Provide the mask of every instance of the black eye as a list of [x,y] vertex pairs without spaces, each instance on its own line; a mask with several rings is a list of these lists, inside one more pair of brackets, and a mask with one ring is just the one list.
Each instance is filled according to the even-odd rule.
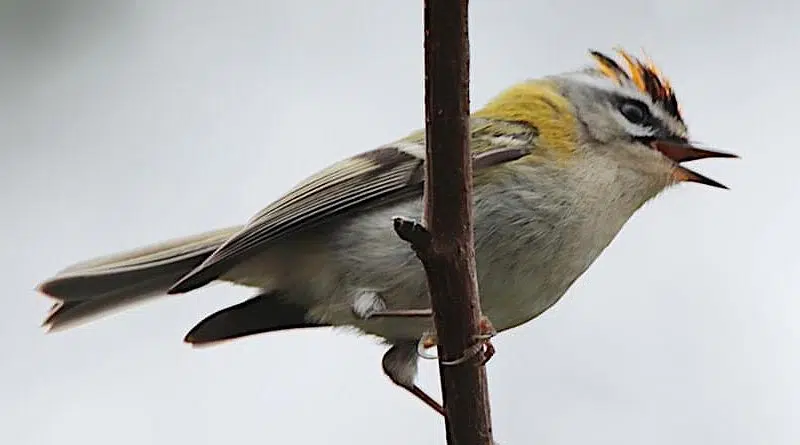
[[635,124],[642,124],[649,120],[650,116],[649,110],[645,104],[641,102],[633,100],[629,100],[621,103],[619,110],[628,121]]

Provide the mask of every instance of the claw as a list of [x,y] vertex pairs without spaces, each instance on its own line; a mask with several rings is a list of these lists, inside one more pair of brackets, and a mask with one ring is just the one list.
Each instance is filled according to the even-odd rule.
[[475,343],[466,350],[459,358],[448,361],[442,361],[442,365],[455,366],[467,362],[478,354],[482,352],[482,357],[478,364],[480,366],[485,365],[494,355],[496,351],[495,347],[491,343],[491,338],[495,336],[497,332],[490,321],[485,315],[481,315],[479,323],[479,334],[474,337]]
[[434,354],[428,354],[425,350],[435,346],[438,344],[438,339],[436,335],[432,333],[425,333],[422,337],[418,342],[417,347],[417,356],[423,359],[428,360],[437,360],[438,356]]

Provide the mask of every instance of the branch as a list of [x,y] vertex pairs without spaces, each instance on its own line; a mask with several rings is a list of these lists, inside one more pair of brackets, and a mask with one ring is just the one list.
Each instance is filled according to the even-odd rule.
[[440,373],[449,445],[488,445],[493,444],[485,369],[478,353],[473,360],[459,360],[473,350],[481,330],[481,314],[476,276],[472,213],[472,165],[469,146],[469,57],[467,0],[425,0],[425,13],[426,165],[424,226],[407,220],[395,219],[395,228],[399,236],[412,244],[426,271],[438,342]]

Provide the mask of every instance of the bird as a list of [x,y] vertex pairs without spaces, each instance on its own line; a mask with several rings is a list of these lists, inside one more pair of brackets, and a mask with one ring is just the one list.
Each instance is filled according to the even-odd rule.
[[[380,339],[388,348],[380,362],[387,377],[442,414],[444,408],[416,384],[420,342],[431,337],[434,328],[431,316],[375,316],[393,311],[425,314],[430,307],[426,275],[411,246],[396,235],[391,221],[398,216],[421,221],[425,175],[425,131],[416,130],[390,143],[346,158],[301,181],[242,225],[228,227],[81,262],[61,270],[37,286],[39,292],[56,300],[42,325],[50,332],[72,328],[138,303],[189,292],[218,281],[251,288],[251,294],[241,302],[208,315],[189,330],[183,341],[196,346],[212,345],[257,334],[328,327],[343,327]],[[476,273],[482,313],[498,333],[526,324],[553,306],[611,243],[632,215],[649,201],[679,183],[691,182],[727,190],[726,186],[683,165],[687,162],[707,158],[736,158],[734,154],[705,147],[692,140],[673,86],[650,59],[644,61],[617,47],[616,55],[589,50],[592,63],[575,70],[528,79],[511,85],[469,115],[469,143],[473,166],[473,208]]]

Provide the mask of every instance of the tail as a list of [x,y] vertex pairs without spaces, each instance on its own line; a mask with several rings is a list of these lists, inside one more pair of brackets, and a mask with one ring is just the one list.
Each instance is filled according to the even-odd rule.
[[50,331],[61,330],[85,323],[96,317],[106,315],[139,302],[162,295],[182,277],[199,265],[224,242],[242,228],[237,226],[184,238],[172,240],[138,249],[87,261],[70,266],[38,286],[39,291],[57,300],[51,309],[43,324]]

